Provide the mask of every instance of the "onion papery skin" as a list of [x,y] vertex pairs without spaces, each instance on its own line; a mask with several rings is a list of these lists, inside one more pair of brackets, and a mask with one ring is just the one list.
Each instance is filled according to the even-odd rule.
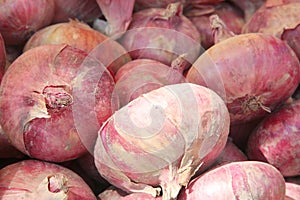
[[[77,158],[87,152],[87,138],[93,141],[93,137],[97,137],[97,131],[91,132],[87,135],[77,131],[78,127],[73,120],[82,121],[84,117],[92,118],[87,114],[92,113],[97,120],[98,129],[105,120],[112,114],[111,105],[111,96],[114,85],[114,81],[109,72],[94,58],[88,56],[86,52],[66,45],[44,45],[27,51],[17,58],[11,65],[6,72],[0,88],[0,121],[4,132],[10,141],[12,145],[22,152],[34,158],[48,161],[61,162]],[[79,94],[89,90],[94,91],[91,98],[95,99],[93,107],[84,114],[87,105],[80,101]],[[104,72],[95,81],[85,75],[94,70]]]
[[50,24],[53,18],[54,14],[54,4],[53,0],[24,0],[20,1],[16,0],[0,0],[0,32],[4,39],[6,45],[23,45],[26,41],[33,33],[42,28]]
[[147,193],[156,196],[161,192],[158,186],[162,186],[162,199],[169,199],[176,198],[181,187],[187,185],[190,179],[198,170],[208,166],[213,163],[221,152],[225,145],[229,131],[229,113],[223,101],[217,94],[207,88],[193,84],[187,83],[182,83],[165,86],[147,93],[135,99],[120,109],[111,116],[100,129],[94,151],[95,163],[98,170],[103,177],[115,186],[129,193],[136,192]]
[[9,165],[0,170],[0,195],[2,199],[21,199],[25,200],[40,199],[56,199],[73,200],[77,199],[90,200],[96,200],[96,197],[88,186],[79,175],[68,169],[59,165],[42,161],[34,160],[29,159],[29,160],[20,161]]
[[258,119],[267,115],[285,102],[295,91],[300,81],[300,66],[298,58],[290,47],[286,43],[272,35],[257,33],[250,33],[235,36],[222,41],[216,44],[203,53],[192,66],[187,75],[187,81],[206,86],[218,93],[225,101],[229,110],[232,125],[237,124],[244,123]]

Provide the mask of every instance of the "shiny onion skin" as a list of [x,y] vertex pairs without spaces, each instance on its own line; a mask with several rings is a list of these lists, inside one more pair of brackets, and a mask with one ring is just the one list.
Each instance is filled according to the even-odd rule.
[[284,200],[296,200],[300,199],[300,184],[289,182],[286,181],[286,198],[288,198]]
[[47,44],[67,44],[73,47],[81,49],[89,53],[97,58],[102,63],[114,74],[118,71],[118,69],[126,63],[131,60],[130,56],[122,46],[118,43],[107,36],[91,28],[88,24],[75,20],[71,20],[68,22],[58,23],[46,27],[38,31],[34,34],[30,38],[25,45],[24,50],[25,51],[35,47]]
[[55,14],[52,21],[52,24],[64,22],[68,22],[71,19],[75,19],[86,22],[92,22],[99,17],[103,16],[102,15],[101,11],[96,1],[97,0],[54,0],[55,4]]
[[[296,0],[278,1],[282,3],[276,3],[277,1],[270,0],[272,1],[268,1],[257,10],[245,25],[242,32],[245,33],[257,32],[261,33],[270,34],[275,36],[281,38],[285,30],[297,28],[295,27],[300,24],[300,17],[299,13],[300,5],[300,0]],[[299,33],[298,35],[293,34],[292,37],[299,37]]]
[[179,3],[171,3],[165,8],[151,8],[139,11],[133,14],[131,23],[127,31],[120,40],[120,42],[130,54],[133,59],[140,59],[145,58],[159,61],[169,66],[174,59],[180,55],[185,54],[187,62],[186,67],[187,68],[192,64],[199,55],[201,50],[201,47],[199,43],[200,39],[200,35],[195,26],[188,18],[183,15],[183,6]]
[[0,193],[1,199],[11,199],[34,200],[40,199],[47,200],[75,200],[79,199],[86,200],[96,200],[96,197],[88,186],[79,175],[68,169],[59,165],[42,161],[28,159],[11,164],[0,170]]
[[253,161],[243,161],[239,162],[234,162],[221,166],[201,175],[190,182],[186,189],[182,191],[177,200],[195,200],[206,199],[220,200],[229,199],[238,199],[245,200],[243,199],[268,200],[284,200],[285,196],[285,182],[283,177],[277,169],[271,165],[263,162]]
[[[201,44],[206,50],[214,44],[214,39],[210,22],[210,16],[214,14],[218,15],[220,19],[224,22],[229,30],[236,34],[240,34],[245,23],[243,14],[240,9],[232,5],[227,2],[223,2],[212,6],[213,5],[208,5],[209,7],[207,8],[203,7],[197,8],[197,7],[186,11],[185,14],[193,23],[197,28],[200,34],[201,40]],[[203,13],[204,9],[208,9],[208,10]]]
[[176,198],[181,187],[187,185],[190,179],[198,169],[215,161],[225,146],[229,130],[229,113],[223,100],[210,89],[190,83],[182,83],[162,87],[147,93],[135,99],[114,113],[104,124],[100,129],[94,151],[95,163],[97,168],[101,175],[113,185],[124,191],[129,193],[136,192],[152,194],[153,198],[161,193],[159,186],[162,188],[162,200]]
[[17,0],[0,0],[0,32],[2,35],[7,46],[8,45],[21,45],[35,32],[41,28],[46,26],[50,24],[53,18],[54,14],[54,4],[53,0],[23,0],[21,1]]
[[115,77],[116,85],[115,84],[114,94],[118,100],[120,108],[122,107],[134,99],[143,94],[159,88],[165,85],[169,85],[174,84],[186,82],[184,77],[182,73],[183,68],[180,64],[180,62],[172,65],[173,66],[168,66],[160,62],[154,60],[148,59],[136,59],[122,66],[117,73]]
[[225,100],[230,113],[232,124],[236,124],[248,122],[265,116],[282,104],[291,96],[298,86],[300,79],[300,66],[298,58],[292,50],[286,43],[272,35],[257,33],[250,33],[235,36],[222,41],[216,44],[203,53],[192,66],[187,75],[187,81],[206,86],[215,91]]
[[264,119],[251,134],[248,140],[247,149],[247,154],[250,160],[257,160],[267,162],[278,168],[281,173],[285,176],[300,176],[300,130],[299,126],[300,110],[300,100],[296,100],[291,103],[287,104],[282,107],[276,112]]
[[[93,58],[89,57],[86,52],[66,45],[44,45],[27,51],[17,58],[11,65],[6,72],[0,88],[0,121],[4,132],[13,145],[19,150],[30,157],[48,161],[61,162],[77,158],[87,152],[87,137],[91,140],[97,136],[97,131],[89,133],[89,135],[79,134],[74,122],[75,117],[89,117],[89,114],[81,114],[85,111],[81,108],[81,113],[77,110],[73,112],[74,106],[87,106],[78,100],[78,96],[74,93],[81,93],[91,88],[95,93],[93,97],[95,104],[92,110],[87,111],[90,113],[95,113],[99,125],[110,116],[112,112],[110,108],[111,96],[113,90],[114,82],[109,72]],[[103,71],[102,76],[96,79],[96,83],[91,79],[87,82],[85,76],[91,70]]]
[[300,60],[300,21],[299,23],[295,28],[289,29],[285,29],[282,35],[281,34],[281,39],[287,42],[288,44],[294,51]]

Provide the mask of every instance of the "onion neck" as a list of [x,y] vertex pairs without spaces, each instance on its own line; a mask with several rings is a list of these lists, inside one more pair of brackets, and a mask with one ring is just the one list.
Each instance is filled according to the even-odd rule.
[[73,101],[73,99],[70,93],[70,92],[67,91],[66,87],[62,86],[48,86],[44,89],[43,93],[45,100],[47,109],[54,109],[58,110],[62,108],[68,107],[68,106],[72,105]]
[[215,15],[211,15],[209,19],[210,21],[210,25],[211,27],[214,40],[215,45],[216,44],[222,41],[235,36],[235,34],[230,30],[229,29],[226,25],[223,20],[220,19],[218,15],[214,14]]

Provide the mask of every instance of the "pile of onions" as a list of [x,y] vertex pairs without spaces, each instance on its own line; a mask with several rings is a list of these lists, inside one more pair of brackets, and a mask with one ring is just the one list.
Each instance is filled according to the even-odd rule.
[[[0,89],[0,121],[4,132],[15,147],[22,152],[32,157],[48,161],[60,162],[76,158],[86,153],[88,147],[87,140],[94,142],[97,132],[102,122],[106,120],[111,114],[111,95],[113,91],[114,81],[110,74],[103,65],[93,58],[88,56],[86,52],[66,45],[44,45],[27,51],[20,56],[13,62],[4,75]],[[79,134],[79,127],[75,126],[76,122],[84,121],[83,117],[91,118],[91,115],[96,117],[97,121],[95,130],[87,129]],[[81,95],[86,96],[88,91],[93,91],[88,97],[93,99],[93,104],[86,102],[82,102]],[[85,106],[85,111],[87,105],[92,106],[85,115],[81,106]],[[79,113],[77,109],[81,109]]]
[[53,18],[54,14],[54,9],[55,5],[53,0],[41,0],[37,1],[33,0],[21,0],[23,1],[15,0],[0,0],[0,32],[2,35],[7,46],[8,45],[19,45],[24,43],[32,34],[41,28],[46,26],[50,24]]
[[24,52],[28,50],[35,47],[47,44],[67,44],[73,47],[78,48],[87,52],[91,54],[88,54],[97,58],[112,74],[116,73],[119,68],[126,63],[131,60],[130,56],[126,51],[120,44],[101,33],[93,29],[88,25],[82,22],[74,20],[70,20],[69,22],[60,23],[48,26],[38,31],[34,34],[31,37],[27,42],[24,48]]
[[285,194],[285,180],[279,171],[271,165],[266,163],[254,161],[243,161],[241,162],[233,162],[214,169],[198,177],[191,181],[185,190],[184,189],[178,198],[178,200],[189,200],[212,199],[216,200],[231,199],[253,199],[258,200],[273,199],[284,200]]
[[97,0],[54,0],[55,4],[55,14],[53,18],[52,23],[68,22],[70,18],[71,19],[77,19],[81,21],[88,22],[92,22],[96,19],[102,16],[101,10],[100,9],[96,1]]
[[268,0],[261,8],[254,13],[252,17],[245,25],[243,29],[243,33],[258,32],[262,33],[271,34],[288,42],[298,55],[298,58],[300,58],[300,41],[299,43],[300,33],[299,29],[300,21],[300,17],[299,13],[300,5],[300,0],[290,0],[280,1]]
[[249,159],[262,161],[267,162],[278,168],[283,175],[284,176],[300,176],[300,142],[300,130],[299,126],[300,110],[300,99],[291,103],[287,104],[279,110],[266,118],[259,125],[250,136],[248,141],[247,150],[247,154]]
[[162,199],[169,199],[176,198],[182,186],[186,186],[191,178],[200,168],[202,169],[215,161],[225,146],[229,130],[229,114],[225,104],[221,98],[213,91],[205,87],[189,83],[182,83],[165,86],[147,93],[135,99],[114,113],[104,124],[100,130],[94,150],[95,165],[102,176],[112,184],[122,190],[129,193],[135,192],[148,193],[155,197],[160,194],[160,190],[159,185],[162,189]]
[[228,0],[240,8],[244,13],[244,17],[247,22],[257,10],[264,4],[266,0],[243,0],[245,1],[237,0]]
[[209,87],[220,95],[225,101],[229,110],[232,124],[245,123],[265,116],[282,104],[291,96],[296,89],[300,81],[300,66],[298,58],[290,47],[286,43],[272,35],[257,33],[251,33],[247,34],[243,34],[231,37],[220,42],[214,45],[202,54],[192,66],[187,75],[187,81]]
[[33,160],[25,160],[6,166],[0,170],[0,195],[2,199],[21,199],[25,200],[40,199],[59,199],[70,200],[77,199],[96,200],[96,197],[88,186],[79,175],[68,169],[58,165],[41,161]]
[[127,49],[133,59],[138,59],[145,58],[157,60],[171,67],[171,62],[180,55],[186,54],[186,59],[189,63],[193,63],[199,55],[201,48],[199,44],[200,36],[194,24],[186,17],[182,13],[182,5],[179,3],[168,4],[167,8],[153,8],[142,10],[133,14],[133,18],[128,30],[120,40],[121,44]]
[[120,37],[127,30],[132,19],[132,15],[134,7],[135,0],[125,0],[127,1],[121,0],[96,0],[105,18],[105,21],[99,19],[94,21],[94,28],[107,35],[116,39]]
[[218,15],[220,19],[224,22],[229,30],[236,34],[240,34],[243,27],[245,23],[243,14],[240,9],[227,2],[223,2],[215,5],[210,5],[198,7],[195,7],[191,9],[186,11],[185,14],[193,23],[197,28],[200,34],[201,40],[201,44],[206,50],[214,44],[214,39],[211,27],[210,20],[210,16],[214,14]]
[[[139,96],[152,90],[157,89],[165,85],[167,85],[186,82],[183,73],[183,69],[182,62],[175,60],[174,61],[172,66],[168,66],[157,61],[149,59],[136,59],[122,66],[115,76],[116,86],[115,84],[114,94],[118,100],[118,106],[121,107],[125,106],[128,103]],[[180,56],[178,59],[182,59]]]

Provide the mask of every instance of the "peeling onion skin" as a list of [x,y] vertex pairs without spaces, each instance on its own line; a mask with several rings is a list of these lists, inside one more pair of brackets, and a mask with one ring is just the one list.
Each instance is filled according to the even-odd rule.
[[[66,45],[44,45],[27,51],[17,58],[7,70],[3,79],[0,89],[0,122],[5,133],[13,145],[22,152],[34,158],[48,161],[61,162],[74,159],[86,153],[87,149],[82,143],[84,135],[79,136],[74,123],[74,118],[72,110],[74,103],[72,93],[76,82],[81,80],[81,74],[85,71],[80,71],[83,61],[88,58],[86,52]],[[95,107],[88,112],[95,111],[99,125],[112,114],[110,107],[111,95],[114,85],[114,81],[107,70],[99,80],[97,87],[92,89],[96,91],[95,98]],[[78,85],[85,90],[92,86],[89,85]],[[89,134],[90,138],[97,136],[97,132]],[[82,80],[82,84],[87,83]]]
[[129,103],[113,114],[104,124],[100,130],[94,150],[95,163],[97,168],[101,175],[113,185],[129,193],[135,192],[146,193],[156,196],[161,192],[158,186],[162,187],[163,199],[169,199],[176,198],[181,187],[186,185],[199,168],[212,164],[218,157],[225,145],[229,131],[229,114],[225,104],[218,95],[208,88],[188,83],[182,83],[162,87],[142,95]]
[[25,160],[11,164],[0,170],[0,195],[2,199],[17,199],[30,200],[34,199],[53,200],[74,200],[78,199],[89,200],[96,200],[96,197],[88,186],[79,175],[68,169],[59,165],[36,160]]
[[21,0],[23,1],[15,0],[0,0],[0,31],[7,45],[20,45],[24,44],[29,37],[35,32],[41,28],[46,26],[50,24],[53,18],[54,14],[54,4],[53,0]]
[[245,23],[243,14],[240,9],[237,8],[227,2],[225,2],[214,5],[211,10],[206,13],[201,14],[202,10],[202,8],[198,9],[197,8],[189,10],[186,11],[185,14],[194,24],[197,28],[200,34],[201,40],[201,44],[206,50],[214,44],[214,39],[213,34],[211,28],[209,17],[214,14],[217,14],[231,31],[236,34],[240,34]]
[[295,28],[289,29],[284,30],[283,34],[281,35],[281,39],[287,42],[289,46],[293,49],[300,61],[300,20],[299,23]]
[[199,45],[200,35],[196,27],[188,18],[183,15],[183,6],[179,3],[171,3],[165,8],[151,8],[135,12],[132,17],[132,20],[127,32],[120,38],[120,42],[130,54],[133,59],[143,59],[143,58],[156,60],[170,66],[173,60],[180,55],[186,53],[188,62],[185,68],[187,69],[196,59],[199,55],[202,47]]
[[224,165],[214,169],[198,177],[191,181],[186,189],[182,191],[177,200],[188,200],[211,199],[217,200],[232,199],[236,199],[275,200],[284,200],[285,196],[285,182],[283,177],[277,169],[271,165],[266,163],[254,161],[243,161],[239,162],[235,162]]
[[232,124],[238,124],[247,122],[258,119],[267,115],[279,106],[283,104],[295,91],[300,81],[300,66],[298,58],[290,47],[283,41],[271,35],[256,33],[248,33],[235,36],[227,39],[216,44],[210,48],[199,57],[188,72],[187,77],[187,81],[206,86],[215,91],[224,99],[229,110]]
[[266,118],[262,122],[252,133],[249,138],[247,146],[247,154],[250,160],[258,160],[262,161],[267,162],[278,168],[281,173],[285,176],[296,176],[300,175],[300,136],[299,121],[300,101],[298,100],[283,106],[276,112]]
[[91,22],[97,18],[102,16],[102,13],[96,1],[97,0],[54,0],[55,4],[55,14],[52,21],[52,24],[64,22],[68,22],[70,18],[71,19],[75,19],[86,22]]
[[131,60],[131,58],[124,48],[118,43],[107,36],[91,28],[88,24],[74,20],[70,20],[69,22],[60,23],[48,26],[34,33],[26,43],[23,51],[26,51],[35,47],[47,44],[67,44],[73,47],[78,48],[90,53],[106,66],[111,73],[114,74],[117,72],[120,67]]
[[263,4],[253,15],[248,21],[243,28],[242,33],[246,33],[257,32],[261,33],[270,34],[280,38],[285,29],[289,29],[294,28],[300,23],[299,8],[300,10],[300,1],[299,0],[295,1],[288,1],[279,5],[274,4],[271,0],[268,4]]

